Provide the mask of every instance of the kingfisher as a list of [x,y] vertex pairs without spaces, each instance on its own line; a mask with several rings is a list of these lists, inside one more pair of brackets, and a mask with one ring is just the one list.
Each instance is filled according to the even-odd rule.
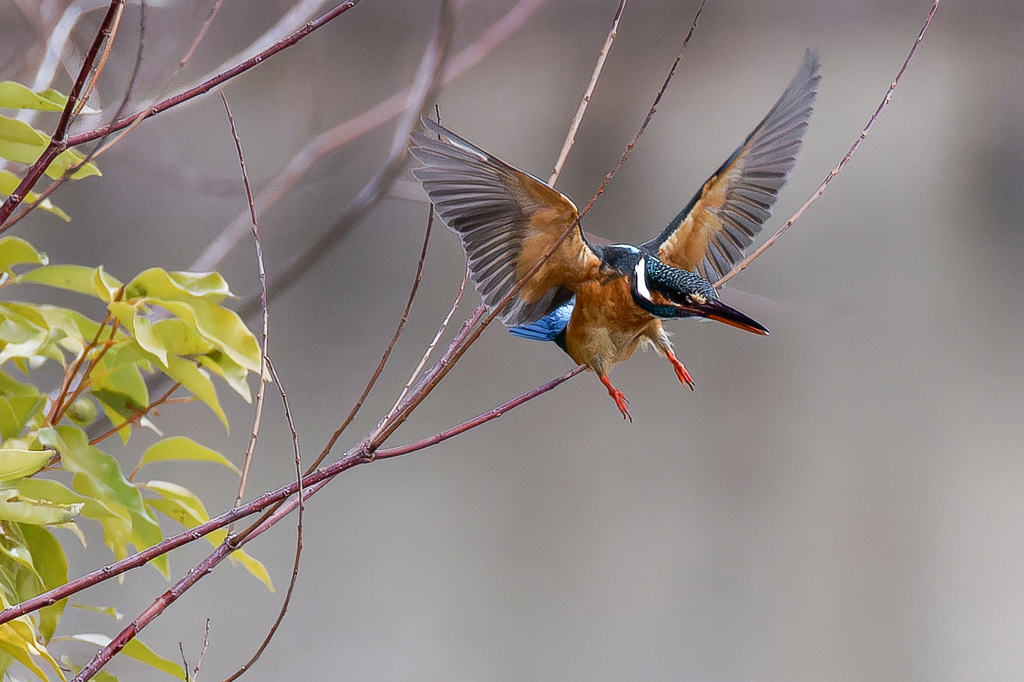
[[[715,320],[755,334],[768,335],[768,328],[720,300],[713,282],[732,269],[761,230],[793,166],[807,128],[820,79],[817,54],[809,49],[796,75],[771,110],[659,235],[639,246],[611,243],[583,232],[574,202],[541,180],[502,161],[427,118],[412,136],[411,152],[422,165],[413,170],[442,221],[460,237],[474,285],[485,303],[517,337],[556,342],[577,364],[585,364],[596,373],[624,418],[632,421],[625,396],[612,385],[607,375],[612,366],[629,358],[639,346],[651,346],[670,362],[680,382],[692,389],[695,381],[676,355],[662,320],[693,317]],[[530,272],[522,287],[505,303],[501,303]]]

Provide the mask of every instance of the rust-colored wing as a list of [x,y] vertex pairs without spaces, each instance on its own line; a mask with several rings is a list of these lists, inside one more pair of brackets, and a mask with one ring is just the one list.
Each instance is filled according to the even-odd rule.
[[800,69],[779,100],[744,142],[704,184],[702,188],[659,236],[642,246],[663,261],[679,268],[698,272],[713,283],[744,257],[744,249],[750,245],[771,213],[773,205],[792,168],[811,114],[820,77],[817,55],[808,49]]
[[[472,279],[485,304],[492,309],[552,250],[579,214],[570,200],[541,181],[501,161],[428,119],[421,121],[432,134],[422,131],[413,132],[411,152],[424,165],[413,170],[444,223],[459,235],[467,256]],[[518,325],[536,321],[569,300],[578,285],[599,275],[600,259],[590,247],[577,225],[537,273],[501,311],[500,318],[507,325]]]

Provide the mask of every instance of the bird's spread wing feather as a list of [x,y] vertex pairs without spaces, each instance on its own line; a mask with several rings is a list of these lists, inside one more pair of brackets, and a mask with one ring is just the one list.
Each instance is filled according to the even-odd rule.
[[[418,131],[413,134],[411,152],[424,165],[413,170],[445,224],[459,235],[467,255],[472,279],[485,304],[492,309],[552,250],[579,214],[570,200],[541,181],[501,161],[433,122],[423,118],[423,124],[430,132]],[[518,325],[538,320],[569,300],[576,285],[597,276],[601,261],[587,243],[578,225],[562,242],[537,273],[501,311],[500,317],[506,325]]]
[[817,55],[808,49],[800,69],[780,99],[744,142],[708,180],[690,202],[659,236],[643,245],[663,261],[684,270],[695,270],[708,280],[715,281],[744,257],[744,251],[751,243],[769,216],[774,203],[792,168],[810,117],[819,80]]

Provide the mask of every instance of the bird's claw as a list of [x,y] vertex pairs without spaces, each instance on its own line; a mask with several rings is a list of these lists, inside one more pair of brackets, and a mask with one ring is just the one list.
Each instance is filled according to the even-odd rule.
[[691,389],[691,391],[694,390],[695,384],[691,376],[685,367],[673,353],[669,352],[667,356],[673,367],[680,381]]
[[615,402],[617,407],[622,414],[624,419],[632,423],[632,418],[627,408],[629,400],[623,394],[611,384],[607,377],[602,375],[600,378],[602,382],[608,390],[609,394]]

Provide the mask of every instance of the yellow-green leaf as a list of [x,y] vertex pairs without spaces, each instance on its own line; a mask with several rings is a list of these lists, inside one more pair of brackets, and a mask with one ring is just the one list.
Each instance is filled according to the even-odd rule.
[[[67,213],[52,203],[49,198],[39,201],[40,196],[37,192],[29,191],[25,198],[27,202],[32,203],[38,202],[37,207],[56,216],[67,222],[72,219]],[[10,171],[5,169],[0,169],[0,194],[8,196],[12,195],[20,184],[21,178]]]
[[166,367],[168,363],[168,352],[162,341],[153,331],[153,323],[145,317],[140,315],[135,315],[132,321],[132,326],[136,340],[141,347],[158,358],[163,366]]
[[16,265],[27,264],[25,263],[45,265],[48,261],[46,254],[38,251],[26,241],[17,237],[7,236],[0,239],[0,270],[13,275],[11,268]]
[[137,471],[147,464],[162,461],[202,461],[220,464],[228,468],[238,475],[242,475],[240,470],[229,460],[219,453],[183,436],[174,436],[158,442],[148,448],[142,457],[135,471]]
[[156,321],[152,324],[151,331],[159,340],[161,345],[170,353],[180,356],[197,356],[209,353],[215,350],[214,345],[206,339],[199,335],[195,327],[179,318],[171,318]]
[[241,397],[249,404],[253,400],[247,380],[248,370],[238,365],[226,354],[219,351],[213,351],[198,358],[201,365],[219,376]]
[[120,365],[121,357],[107,353],[94,368],[90,375],[92,389],[97,398],[109,402],[104,396],[108,394],[116,394],[125,397],[129,410],[144,409],[149,405],[148,388],[136,364],[129,362]]
[[129,656],[154,668],[162,671],[180,680],[188,679],[182,666],[170,660],[159,655],[137,638],[134,638],[127,643],[122,651],[125,655]]
[[116,278],[106,272],[101,264],[95,270],[93,276],[93,285],[96,292],[101,298],[105,296],[108,302],[112,302],[116,300],[119,292],[123,284]]
[[180,271],[168,273],[171,279],[181,287],[193,294],[201,297],[213,303],[220,303],[225,297],[234,297],[225,279],[217,272],[200,273]]
[[264,564],[243,550],[240,549],[230,554],[228,558],[234,564],[243,566],[248,572],[265,585],[270,592],[275,592],[271,577]]
[[45,466],[54,455],[53,451],[47,450],[28,450],[13,448],[0,448],[0,481],[10,481],[33,474]]
[[[26,123],[0,114],[0,157],[21,163],[34,163],[44,152],[50,141],[50,137]],[[86,157],[76,150],[70,149],[58,155],[46,170],[46,176],[55,179],[60,178],[70,169],[82,165],[70,176],[76,180],[93,175],[101,175],[97,166],[92,162],[83,163]]]
[[230,428],[227,418],[220,404],[215,388],[208,375],[200,369],[191,361],[170,355],[165,373],[175,381],[180,384],[208,406],[220,419],[228,431]]
[[62,111],[68,99],[55,90],[49,90],[42,93],[36,93],[20,83],[13,81],[2,81],[0,85],[0,108],[23,109],[30,109],[44,111]]
[[39,526],[65,523],[75,517],[82,511],[83,505],[79,504],[71,505],[61,505],[42,500],[36,500],[23,497],[15,490],[0,490],[0,520],[15,522],[32,526]]
[[116,621],[121,621],[123,618],[123,614],[114,607],[107,606],[107,607],[83,604],[71,604],[72,608],[81,609],[108,616],[112,618]]
[[168,272],[154,267],[141,273],[126,286],[125,295],[128,300],[140,299],[163,307],[182,319],[195,325],[199,332],[231,357],[239,365],[253,371],[258,371],[261,357],[259,346],[255,338],[236,313],[193,293],[172,278]]
[[[127,557],[127,544],[132,543],[138,551],[151,546],[164,539],[158,524],[146,506],[138,489],[126,480],[119,466],[114,458],[88,443],[88,437],[80,428],[70,426],[40,428],[38,435],[40,442],[55,449],[60,455],[65,468],[75,474],[73,481],[75,491],[84,496],[94,498],[122,519],[108,517],[98,519],[104,527],[106,544],[111,548],[117,558]],[[167,556],[165,555],[150,562],[167,577],[168,573]],[[130,519],[130,524],[124,525],[123,519]]]
[[98,268],[66,264],[57,264],[36,268],[21,275],[16,279],[20,283],[34,283],[72,291],[99,298],[106,301],[110,300],[108,296],[100,294],[93,285],[93,278]]
[[14,658],[42,680],[49,680],[44,670],[35,662],[34,657],[41,658],[51,666],[61,680],[66,680],[57,662],[49,653],[44,646],[38,643],[31,622],[26,616],[0,625],[0,648]]

